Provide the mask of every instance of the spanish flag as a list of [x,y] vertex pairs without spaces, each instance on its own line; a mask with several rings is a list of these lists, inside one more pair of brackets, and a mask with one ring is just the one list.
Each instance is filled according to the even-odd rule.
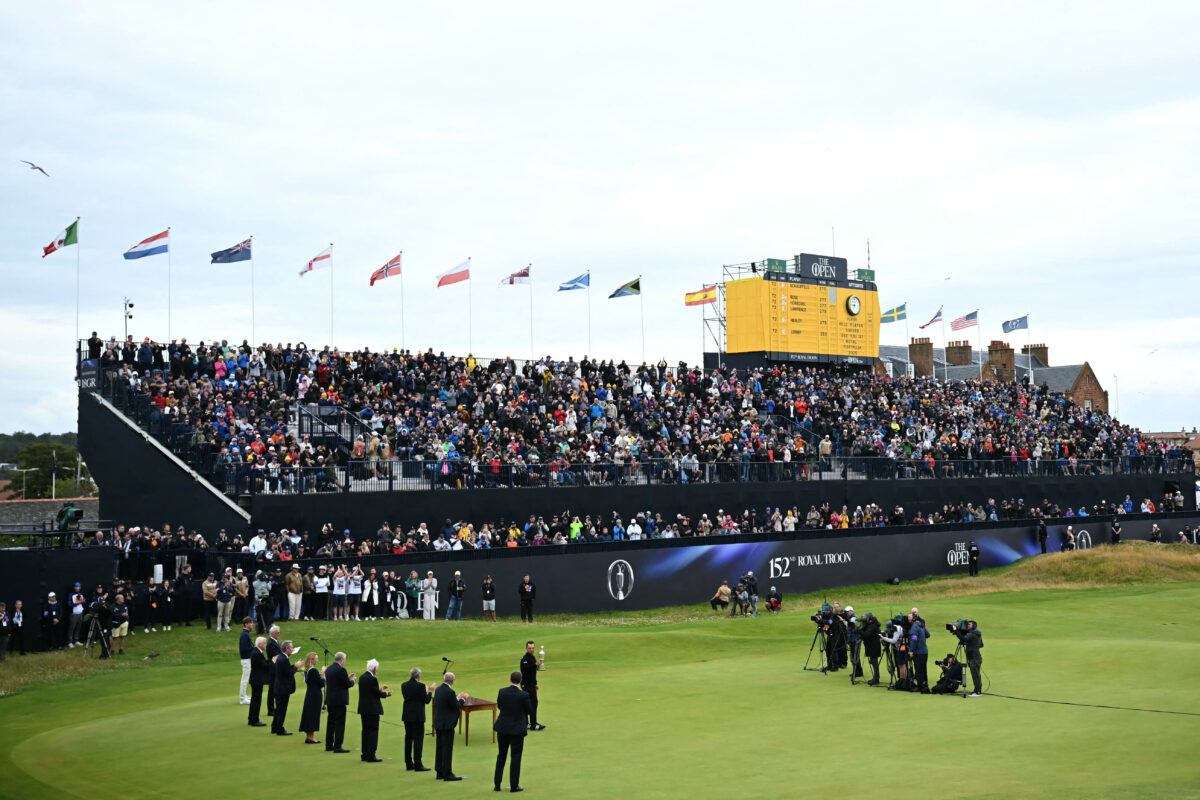
[[698,306],[708,304],[715,303],[717,298],[717,291],[715,286],[707,286],[701,290],[685,294],[685,306]]

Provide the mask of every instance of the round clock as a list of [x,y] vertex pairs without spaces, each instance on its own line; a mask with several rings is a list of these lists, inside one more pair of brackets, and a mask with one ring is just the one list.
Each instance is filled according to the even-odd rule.
[[846,310],[852,315],[858,315],[861,310],[861,302],[858,296],[851,295],[846,302]]

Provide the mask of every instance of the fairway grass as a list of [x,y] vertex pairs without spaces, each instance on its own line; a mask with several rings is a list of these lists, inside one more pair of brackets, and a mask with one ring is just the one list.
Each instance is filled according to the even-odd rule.
[[[839,796],[934,797],[1200,797],[1200,717],[1027,702],[994,695],[1199,713],[1200,592],[1194,552],[1175,547],[1035,558],[968,583],[955,579],[832,591],[827,596],[883,616],[918,604],[931,629],[930,663],[955,647],[943,624],[964,616],[980,621],[988,695],[981,698],[922,696],[850,684],[846,675],[802,671],[815,628],[808,618],[821,597],[787,598],[788,614],[744,619],[711,614],[706,605],[606,617],[546,617],[533,626],[511,621],[309,623],[283,624],[283,635],[307,646],[314,635],[349,654],[348,667],[361,673],[368,657],[381,660],[380,680],[397,690],[414,664],[435,678],[445,657],[453,658],[458,690],[493,700],[531,637],[547,648],[539,717],[548,730],[528,736],[522,782],[531,796],[558,798],[678,798]],[[312,796],[490,797],[495,754],[486,714],[473,715],[470,747],[458,737],[454,769],[467,780],[449,785],[404,770],[399,696],[386,700],[377,765],[358,760],[359,729],[353,696],[346,743],[356,752],[339,756],[246,726],[246,707],[237,704],[237,635],[192,627],[131,638],[124,661],[93,668],[80,652],[11,659],[0,667],[0,702],[0,798],[252,797],[266,792]],[[1028,588],[1042,581],[1109,584],[1080,589]],[[296,730],[304,686],[292,701],[287,727]],[[1129,559],[1136,583],[1110,566],[1113,559]],[[152,649],[162,655],[148,663],[140,659]]]

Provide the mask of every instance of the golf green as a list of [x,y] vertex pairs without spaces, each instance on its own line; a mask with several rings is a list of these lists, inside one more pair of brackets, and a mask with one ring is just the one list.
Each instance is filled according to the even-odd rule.
[[[527,637],[547,649],[539,718],[548,727],[527,737],[522,783],[531,795],[559,798],[878,796],[897,797],[1200,797],[1200,693],[1195,682],[1200,655],[1200,583],[1152,581],[1083,589],[1035,589],[940,597],[936,582],[894,589],[891,609],[878,588],[832,592],[828,597],[884,617],[917,604],[930,627],[930,664],[955,647],[943,624],[961,617],[976,618],[984,635],[985,697],[921,696],[850,684],[847,674],[803,671],[815,628],[808,618],[820,598],[789,598],[783,615],[733,619],[704,605],[619,616],[550,617],[528,626],[515,621],[283,623],[283,634],[309,652],[313,635],[348,653],[348,667],[361,674],[368,658],[380,659],[380,681],[398,692],[385,705],[377,765],[358,760],[359,729],[353,692],[346,739],[354,754],[336,755],[246,725],[246,707],[238,704],[237,632],[218,633],[195,627],[133,636],[123,660],[85,665],[83,652],[17,657],[0,666],[0,686],[20,688],[0,698],[0,796],[11,798],[249,797],[253,795],[459,797],[491,793],[495,754],[486,713],[473,716],[470,745],[457,738],[454,769],[465,781],[447,785],[404,769],[399,689],[411,666],[423,667],[427,681],[439,677],[443,656],[453,658],[458,690],[493,700],[521,656]],[[1029,702],[996,695],[1194,713],[1189,715]],[[304,685],[293,699],[286,727],[296,730]]]

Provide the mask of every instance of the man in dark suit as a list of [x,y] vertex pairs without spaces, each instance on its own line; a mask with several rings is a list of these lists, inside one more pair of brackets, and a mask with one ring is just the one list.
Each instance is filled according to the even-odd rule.
[[289,659],[294,650],[291,641],[284,641],[281,645],[281,653],[273,660],[273,686],[275,698],[275,711],[271,728],[273,734],[283,736],[290,736],[293,732],[286,731],[284,726],[290,698],[296,689],[295,674],[302,665],[303,661],[297,661],[294,666]]
[[325,669],[327,719],[326,750],[335,753],[349,753],[342,746],[344,738],[346,716],[349,703],[349,689],[355,685],[356,675],[345,670],[345,653],[337,652],[334,656],[334,662]]
[[385,684],[382,688],[377,679],[379,664],[377,660],[371,659],[367,664],[367,670],[359,681],[359,695],[358,710],[362,726],[362,749],[361,760],[370,763],[377,763],[383,761],[376,756],[379,728],[379,717],[383,715],[382,699],[392,695]]
[[521,618],[523,622],[533,622],[533,603],[536,596],[536,588],[531,580],[529,575],[524,575],[519,587],[519,599]]
[[457,725],[466,693],[455,695],[453,688],[455,673],[447,672],[444,677],[444,683],[436,689],[433,700],[433,727],[436,735],[435,774],[438,779],[449,781],[458,781],[463,778],[452,773],[452,764],[455,729]]
[[402,718],[405,729],[405,738],[404,753],[406,769],[410,771],[429,771],[428,767],[424,766],[422,759],[424,728],[426,717],[425,706],[431,702],[433,693],[431,688],[420,682],[421,670],[415,666],[410,672],[410,680],[402,684],[402,695],[403,699]]
[[510,790],[514,792],[523,791],[519,783],[523,746],[532,709],[529,694],[521,690],[522,673],[514,670],[509,677],[511,685],[500,690],[497,699],[499,715],[493,727],[498,736],[498,753],[494,777],[494,791],[500,791],[506,759],[511,749],[510,778]]
[[267,642],[266,637],[258,637],[251,649],[250,658],[250,676],[249,680],[250,696],[248,719],[248,725],[255,727],[264,727],[265,723],[260,722],[260,715],[263,687],[267,685],[270,679],[271,669],[265,653]]
[[269,631],[269,636],[267,642],[266,655],[271,670],[267,687],[267,716],[273,716],[275,711],[275,694],[274,687],[275,679],[274,666],[276,657],[281,653],[280,632],[278,626],[272,626]]

